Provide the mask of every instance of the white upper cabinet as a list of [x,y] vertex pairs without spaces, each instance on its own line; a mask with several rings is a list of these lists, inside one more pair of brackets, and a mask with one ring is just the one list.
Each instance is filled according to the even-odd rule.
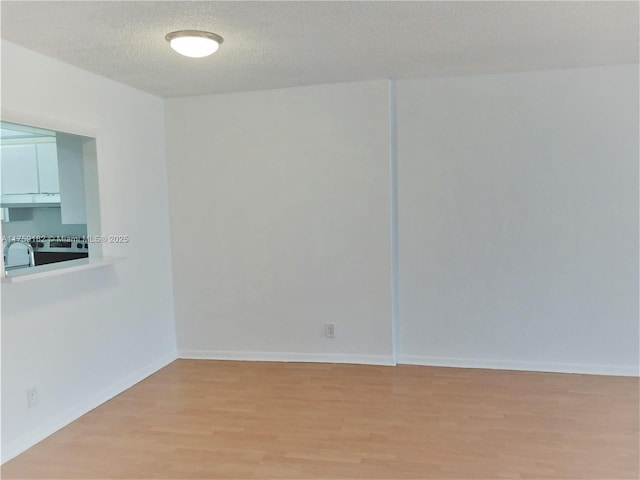
[[2,181],[2,195],[13,194],[35,194],[40,193],[39,186],[37,156],[35,144],[22,144],[20,145],[2,145],[1,158],[0,157]]
[[2,145],[0,161],[1,179],[1,192],[3,196],[8,195],[60,194],[57,153],[56,142],[34,143]]
[[42,143],[36,145],[37,155],[37,161],[39,177],[39,193],[60,193],[59,175],[56,143]]

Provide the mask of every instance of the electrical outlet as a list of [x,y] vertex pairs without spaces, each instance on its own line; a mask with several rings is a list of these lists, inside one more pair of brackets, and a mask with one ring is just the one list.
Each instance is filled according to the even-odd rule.
[[335,324],[327,323],[325,325],[325,330],[324,332],[326,337],[329,338],[335,338]]
[[37,389],[34,387],[30,387],[32,388],[27,389],[27,404],[28,408],[32,408],[36,406],[38,404],[38,400]]

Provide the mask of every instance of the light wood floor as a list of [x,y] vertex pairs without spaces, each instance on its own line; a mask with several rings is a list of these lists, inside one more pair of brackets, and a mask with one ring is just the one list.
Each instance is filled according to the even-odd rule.
[[434,478],[566,478],[639,479],[639,378],[611,377],[407,366],[392,367],[322,364],[194,361],[179,360],[74,422],[3,466],[2,478],[265,478],[419,479]]

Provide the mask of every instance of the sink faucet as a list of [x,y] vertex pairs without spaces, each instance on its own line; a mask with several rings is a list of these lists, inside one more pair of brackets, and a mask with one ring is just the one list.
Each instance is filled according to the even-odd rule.
[[33,246],[28,242],[15,240],[11,240],[6,243],[4,250],[4,258],[5,266],[8,259],[9,250],[12,245],[16,243],[22,244],[26,246],[28,251],[29,259],[29,267],[35,266],[35,258]]

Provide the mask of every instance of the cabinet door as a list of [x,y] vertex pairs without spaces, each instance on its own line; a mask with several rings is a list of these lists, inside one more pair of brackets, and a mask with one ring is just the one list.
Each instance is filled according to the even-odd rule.
[[43,143],[41,144],[37,144],[37,159],[39,175],[39,189],[40,193],[60,193],[58,166],[57,152],[56,143]]
[[2,173],[2,194],[30,194],[39,193],[36,149],[36,145],[2,145],[1,150],[0,166]]

